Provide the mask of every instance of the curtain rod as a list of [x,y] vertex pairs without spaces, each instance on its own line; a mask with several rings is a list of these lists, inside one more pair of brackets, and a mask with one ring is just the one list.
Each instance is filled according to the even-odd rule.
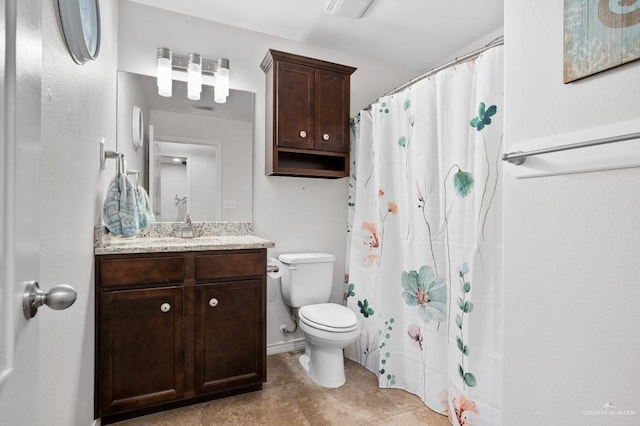
[[450,67],[467,61],[475,59],[483,53],[491,48],[505,44],[504,43],[504,36],[499,36],[484,46],[460,57],[458,57],[452,60],[434,68],[427,72],[401,85],[379,97],[365,108],[365,110],[370,110],[373,104],[383,97],[395,94],[416,83],[435,74],[436,73]]

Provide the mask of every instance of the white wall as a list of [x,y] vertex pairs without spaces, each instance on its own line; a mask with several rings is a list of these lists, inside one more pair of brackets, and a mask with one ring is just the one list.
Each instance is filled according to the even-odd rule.
[[[505,187],[504,396],[504,425],[640,425],[640,363],[640,309],[640,263],[637,258],[640,251],[640,169],[623,170],[523,180],[506,177]],[[563,2],[555,0],[525,0],[505,3],[506,74],[505,97],[507,150],[515,143],[636,118],[640,115],[640,63],[632,63],[568,85],[562,83],[563,49]],[[588,410],[601,410],[608,401],[621,410],[636,410],[633,416],[592,416]]]
[[34,392],[38,388],[38,404],[33,408],[40,410],[41,424],[54,426],[91,425],[93,416],[94,334],[94,286],[93,227],[99,220],[104,191],[115,170],[112,160],[107,172],[101,173],[99,163],[99,142],[102,136],[108,140],[110,150],[115,148],[117,29],[117,2],[101,1],[102,39],[99,59],[82,66],[75,64],[67,51],[60,31],[55,1],[42,1],[43,74],[42,88],[41,219],[40,223],[41,237],[40,285],[45,290],[56,284],[67,283],[75,287],[78,294],[76,303],[65,311],[55,312],[49,309],[41,309],[36,318],[40,326],[40,356],[39,360],[40,382],[33,385]]
[[[333,301],[342,301],[346,239],[345,235],[346,221],[347,179],[335,180],[265,176],[265,76],[259,66],[268,49],[272,48],[352,66],[359,67],[351,79],[351,111],[352,115],[386,91],[417,75],[419,71],[395,67],[345,53],[307,45],[206,21],[185,15],[180,15],[121,0],[119,4],[119,69],[149,75],[155,75],[156,51],[158,47],[168,47],[175,52],[184,54],[195,51],[207,58],[226,57],[230,59],[231,87],[256,92],[253,185],[254,202],[253,206],[255,231],[258,236],[274,241],[277,246],[269,251],[269,256],[276,256],[280,253],[300,251],[321,251],[337,255],[334,277]],[[267,340],[269,345],[292,338],[283,336],[278,330],[281,323],[291,324],[280,294],[279,282],[269,279],[267,293]],[[299,331],[294,337],[302,337]]]

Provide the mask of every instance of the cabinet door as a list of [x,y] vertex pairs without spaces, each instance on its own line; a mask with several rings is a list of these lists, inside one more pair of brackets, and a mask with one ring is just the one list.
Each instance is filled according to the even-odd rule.
[[263,301],[263,287],[261,279],[252,280],[198,285],[196,289],[195,332],[195,379],[197,394],[261,383],[266,380],[265,347],[265,313]]
[[349,76],[344,74],[322,69],[316,70],[315,85],[315,149],[323,151],[346,152],[349,146],[349,95],[350,91]]
[[151,289],[105,292],[101,294],[99,327],[100,381],[100,406],[102,415],[138,408],[162,402],[180,399],[184,393],[183,288],[175,287]]
[[313,121],[314,109],[314,69],[310,67],[286,62],[281,62],[277,64],[276,112],[277,128],[276,142],[277,146],[282,147],[310,149],[314,149],[314,125]]

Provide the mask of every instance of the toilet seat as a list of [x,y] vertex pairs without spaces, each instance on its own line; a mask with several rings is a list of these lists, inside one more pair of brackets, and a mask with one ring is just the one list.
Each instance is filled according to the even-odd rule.
[[321,330],[336,333],[346,333],[357,329],[359,326],[356,316],[353,311],[341,305],[333,303],[322,303],[320,304],[308,305],[300,308],[298,314],[300,320],[309,326]]

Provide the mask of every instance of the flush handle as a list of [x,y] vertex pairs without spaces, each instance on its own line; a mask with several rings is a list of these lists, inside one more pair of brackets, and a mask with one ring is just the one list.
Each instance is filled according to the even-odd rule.
[[28,319],[33,318],[37,313],[38,308],[43,305],[46,305],[52,309],[57,310],[62,310],[67,308],[75,302],[77,294],[74,288],[65,284],[58,285],[53,287],[47,293],[40,290],[38,282],[34,281],[26,282],[25,289],[23,293],[23,310],[24,316]]

